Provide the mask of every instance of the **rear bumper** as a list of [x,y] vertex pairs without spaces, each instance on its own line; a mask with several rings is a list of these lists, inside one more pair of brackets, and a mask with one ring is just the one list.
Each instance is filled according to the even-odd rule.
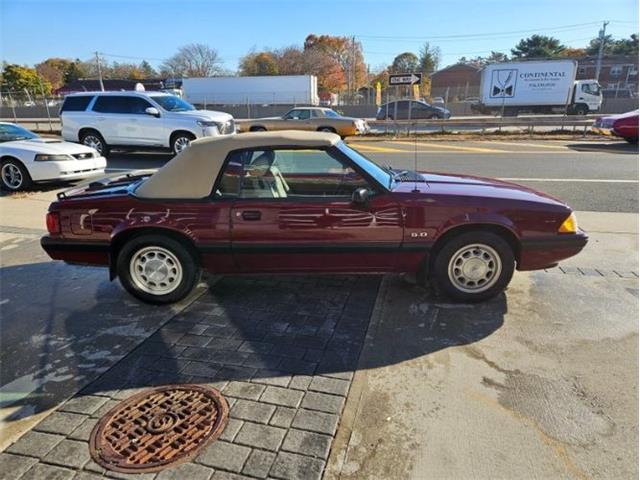
[[41,237],[41,245],[50,258],[57,260],[62,260],[71,263],[104,266],[109,266],[109,260],[110,246],[108,242],[85,241],[54,238],[48,236]]
[[588,235],[581,230],[574,234],[560,234],[549,236],[529,238],[521,240],[521,246],[520,257],[517,270],[535,270],[550,267],[565,259],[569,258],[579,253],[585,246],[588,242]]

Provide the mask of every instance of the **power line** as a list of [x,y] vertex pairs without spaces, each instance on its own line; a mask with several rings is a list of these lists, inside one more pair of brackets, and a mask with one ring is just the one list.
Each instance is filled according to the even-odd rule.
[[433,36],[394,36],[372,35],[357,35],[358,38],[369,39],[400,40],[443,40],[460,39],[479,38],[483,37],[490,38],[496,38],[501,36],[522,34],[529,33],[534,33],[548,30],[561,31],[575,30],[602,24],[599,20],[598,22],[592,22],[552,27],[546,27],[534,29],[499,32],[474,33],[455,35]]

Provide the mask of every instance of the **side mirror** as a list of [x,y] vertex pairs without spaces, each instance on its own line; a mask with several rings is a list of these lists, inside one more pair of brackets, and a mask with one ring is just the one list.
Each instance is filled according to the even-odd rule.
[[354,204],[363,205],[367,204],[367,203],[369,199],[369,193],[367,189],[363,188],[358,188],[353,192],[352,197],[352,201]]
[[160,113],[158,109],[154,107],[149,107],[145,109],[145,113],[152,116],[156,117],[160,117]]

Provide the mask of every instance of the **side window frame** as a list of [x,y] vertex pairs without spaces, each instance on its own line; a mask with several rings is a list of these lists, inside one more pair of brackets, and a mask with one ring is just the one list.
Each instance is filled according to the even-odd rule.
[[[220,186],[225,172],[228,166],[238,153],[261,151],[268,149],[276,150],[309,150],[309,147],[281,145],[283,146],[259,147],[237,149],[229,152],[222,165],[214,182],[209,198],[213,202],[225,201],[252,200],[261,201],[286,201],[290,198],[243,198],[239,196],[243,185],[243,177],[238,183],[238,189],[235,195],[217,196],[216,193]],[[332,158],[346,168],[350,168],[361,176],[369,188],[371,197],[382,193],[384,190],[375,179],[370,176],[367,172],[359,167],[356,163],[351,161],[347,155],[334,146],[328,147],[317,147],[312,149],[325,152]],[[334,201],[337,199],[345,199],[351,197],[346,195],[338,197],[317,196],[302,198],[291,197],[290,201],[296,201],[300,202],[311,201],[317,202],[319,200]]]

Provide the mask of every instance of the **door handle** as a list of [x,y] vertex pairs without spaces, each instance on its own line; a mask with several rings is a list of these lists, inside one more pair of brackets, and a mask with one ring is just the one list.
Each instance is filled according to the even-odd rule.
[[256,221],[261,219],[261,213],[262,212],[258,211],[246,210],[248,211],[243,211],[241,217],[242,215],[243,220],[250,221]]

